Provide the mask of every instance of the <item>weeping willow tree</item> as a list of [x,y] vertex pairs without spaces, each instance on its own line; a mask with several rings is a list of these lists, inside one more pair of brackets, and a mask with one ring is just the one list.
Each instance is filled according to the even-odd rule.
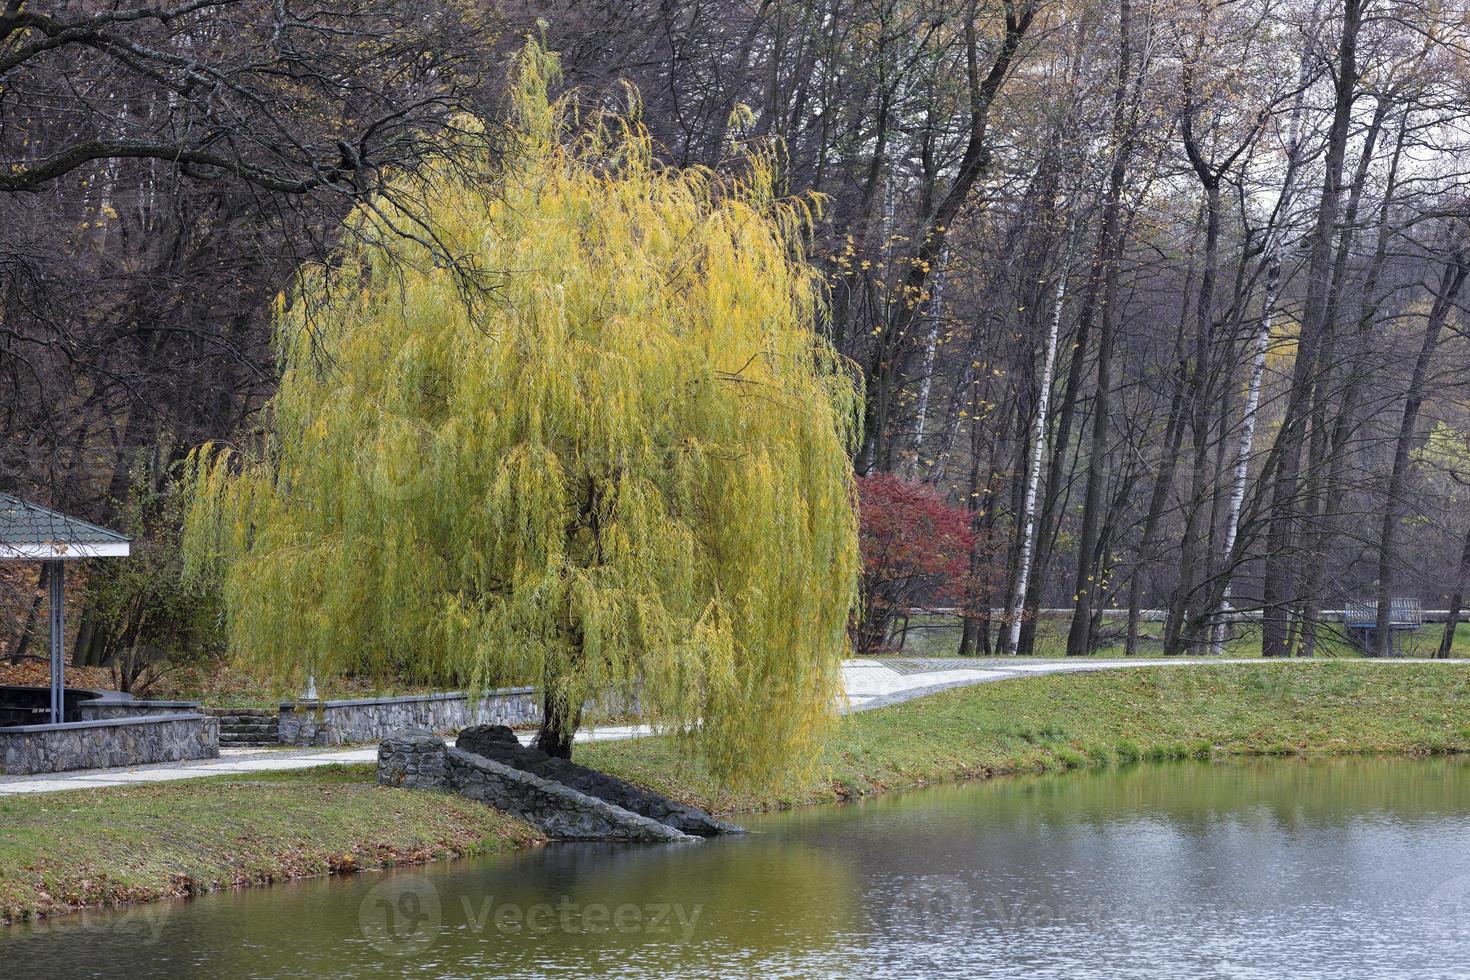
[[[635,110],[576,127],[567,103],[547,100],[556,60],[533,44],[522,56],[515,88],[516,150],[491,190],[447,166],[432,173],[411,219],[384,201],[356,216],[350,243],[330,266],[306,271],[276,316],[281,376],[263,443],[255,452],[204,446],[191,458],[185,539],[192,569],[220,579],[234,652],[286,682],[351,674],[478,689],[508,683],[538,684],[547,710],[539,744],[564,756],[588,705],[636,700],[641,713],[727,777],[773,775],[809,753],[830,719],[859,571],[849,458],[861,405],[851,374],[814,328],[821,309],[820,282],[801,254],[812,207],[777,195],[772,158],[753,151],[737,177],[661,166]],[[471,290],[446,253],[499,273],[487,293]],[[412,237],[390,233],[389,223],[418,229]]]

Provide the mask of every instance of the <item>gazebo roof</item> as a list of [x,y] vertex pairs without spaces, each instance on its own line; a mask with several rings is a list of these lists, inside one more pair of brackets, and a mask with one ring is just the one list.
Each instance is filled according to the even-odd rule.
[[125,556],[129,554],[129,539],[122,534],[23,500],[10,494],[0,493],[0,559],[56,560],[95,557]]

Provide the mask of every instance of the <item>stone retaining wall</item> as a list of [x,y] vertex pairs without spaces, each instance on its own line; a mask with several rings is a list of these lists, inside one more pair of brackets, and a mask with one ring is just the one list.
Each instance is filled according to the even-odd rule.
[[453,732],[475,724],[498,724],[520,726],[540,724],[541,706],[532,687],[494,689],[473,700],[464,692],[317,702],[283,702],[279,708],[279,742],[300,746],[323,746],[375,742],[403,729],[424,729],[435,732]]
[[442,737],[423,729],[410,729],[393,734],[379,745],[377,781],[380,785],[412,789],[443,790],[447,788],[446,765],[446,743]]
[[502,726],[475,726],[461,732],[456,741],[457,749],[557,783],[692,835],[711,836],[743,832],[742,828],[714,817],[702,810],[683,804],[610,775],[521,745],[511,730]]
[[58,772],[77,769],[118,767],[219,757],[217,720],[200,714],[170,713],[137,717],[0,728],[0,771],[8,775]]
[[384,740],[379,749],[378,783],[417,789],[446,790],[522,818],[549,836],[560,840],[685,841],[694,839],[672,827],[561,784],[461,750],[447,748],[441,737],[421,729],[400,732]]
[[664,841],[685,841],[693,838],[672,827],[558,783],[457,749],[447,749],[446,770],[449,789],[464,797],[482,802],[527,821],[552,837],[563,840]]

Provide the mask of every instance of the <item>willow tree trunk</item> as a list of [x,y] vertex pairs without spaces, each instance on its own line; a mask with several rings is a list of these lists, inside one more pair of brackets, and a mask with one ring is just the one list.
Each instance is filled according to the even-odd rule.
[[543,694],[543,721],[533,742],[533,747],[555,758],[571,759],[574,736],[580,721],[581,712],[580,707],[568,715],[556,710],[555,696],[549,684]]

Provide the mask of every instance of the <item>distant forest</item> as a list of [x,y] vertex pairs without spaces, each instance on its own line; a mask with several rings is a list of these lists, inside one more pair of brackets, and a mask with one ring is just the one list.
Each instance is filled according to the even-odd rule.
[[[1470,566],[1470,288],[1470,24],[1464,3],[1402,0],[551,0],[0,0],[0,488],[85,517],[168,538],[166,506],[141,516],[128,502],[166,492],[172,466],[204,440],[250,440],[277,379],[269,325],[299,266],[331,258],[347,213],[380,205],[387,175],[409,173],[472,119],[501,120],[509,59],[531,33],[562,56],[563,86],[590,108],[641,98],[643,118],[670,166],[739,167],[752,140],[777,146],[784,193],[822,195],[807,253],[828,284],[824,328],[866,388],[864,434],[852,463],[864,487],[941,502],[965,515],[957,584],[919,583],[963,615],[962,652],[1027,652],[1037,608],[1070,608],[1068,651],[1095,647],[1107,608],[1125,610],[1130,648],[1144,610],[1164,610],[1161,639],[1170,652],[1207,649],[1226,609],[1260,614],[1264,654],[1311,654],[1323,609],[1402,596],[1457,610]],[[5,608],[33,613],[32,580],[10,579]]]

